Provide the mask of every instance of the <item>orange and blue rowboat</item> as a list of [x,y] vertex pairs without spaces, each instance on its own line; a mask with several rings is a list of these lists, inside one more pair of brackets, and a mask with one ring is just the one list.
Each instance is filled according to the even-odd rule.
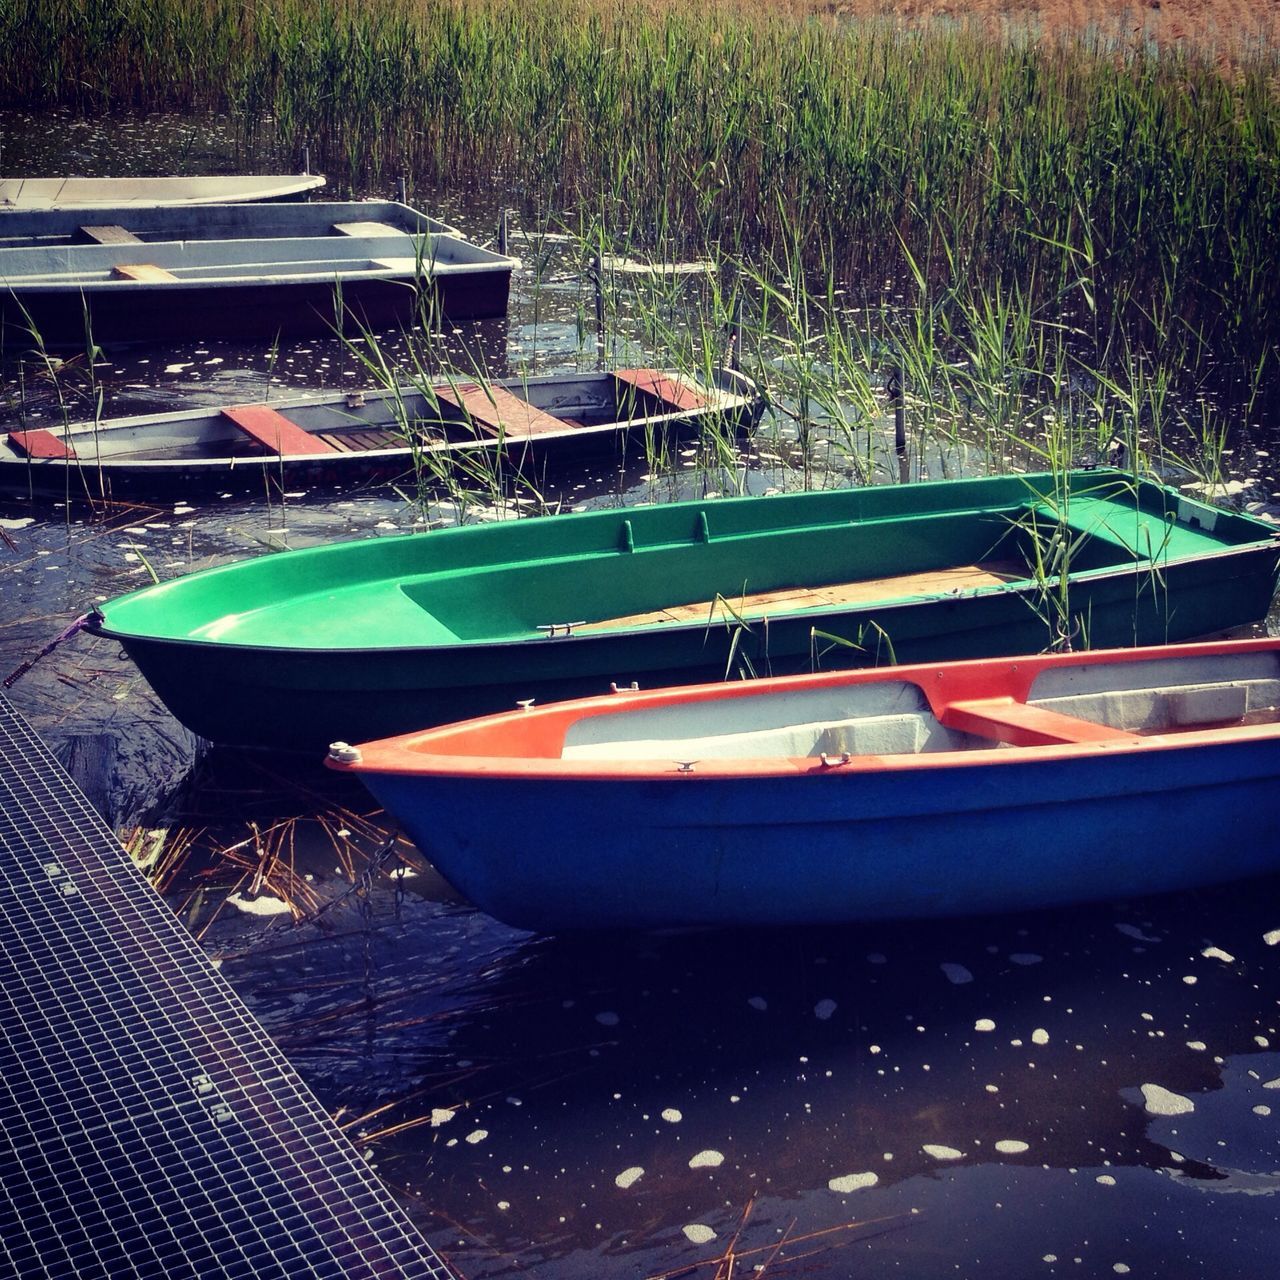
[[333,745],[330,765],[358,775],[449,881],[481,909],[512,925],[542,931],[588,928],[782,924],[938,917],[1024,909],[1177,890],[1280,870],[1275,801],[1280,773],[1280,638],[905,666],[614,694],[522,710],[356,746]]

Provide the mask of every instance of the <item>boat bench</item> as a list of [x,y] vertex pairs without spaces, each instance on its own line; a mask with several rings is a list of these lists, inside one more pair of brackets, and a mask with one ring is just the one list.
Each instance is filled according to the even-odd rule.
[[48,430],[39,429],[26,431],[10,431],[7,435],[8,442],[28,458],[72,459],[77,456],[74,449],[69,446]]
[[496,437],[500,435],[510,439],[518,439],[540,434],[564,431],[567,426],[576,425],[555,417],[529,404],[505,388],[493,385],[485,387],[469,383],[434,387],[437,398],[460,408],[477,427]]
[[653,369],[617,369],[613,375],[623,393],[640,391],[660,401],[668,412],[686,411],[704,408],[708,400],[683,381]]
[[333,223],[333,231],[337,234],[354,237],[377,237],[400,236],[407,234],[406,230],[388,223],[370,220]]
[[267,405],[240,405],[221,409],[221,414],[238,428],[266,447],[271,452],[285,456],[319,455],[338,452],[332,445],[307,432]]
[[1030,705],[1008,697],[999,697],[948,703],[938,718],[946,727],[1016,746],[1032,746],[1097,742],[1136,742],[1142,740],[1139,735],[1106,725],[1068,715],[1040,706]]
[[82,243],[91,243],[107,245],[133,244],[142,243],[140,238],[119,225],[109,224],[107,225],[83,225],[78,228],[74,239]]
[[167,270],[151,264],[115,264],[111,273],[114,277],[144,283],[169,283],[178,281],[178,277]]

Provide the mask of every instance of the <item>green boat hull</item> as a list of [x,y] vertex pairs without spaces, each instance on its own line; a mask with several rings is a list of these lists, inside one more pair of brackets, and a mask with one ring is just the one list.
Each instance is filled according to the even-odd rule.
[[[611,683],[652,686],[893,661],[924,661],[1036,652],[1069,637],[1075,648],[1157,643],[1200,636],[1262,619],[1275,592],[1280,549],[1271,527],[1111,471],[1005,477],[613,510],[436,531],[263,556],[143,589],[100,607],[93,629],[119,640],[169,709],[189,728],[210,740],[244,746],[319,751],[332,740],[360,741],[510,708],[522,699],[548,700],[607,691]],[[924,591],[920,585],[958,566],[998,566],[999,580]],[[861,599],[834,600],[831,587],[868,582]],[[645,614],[680,605],[665,622]]]

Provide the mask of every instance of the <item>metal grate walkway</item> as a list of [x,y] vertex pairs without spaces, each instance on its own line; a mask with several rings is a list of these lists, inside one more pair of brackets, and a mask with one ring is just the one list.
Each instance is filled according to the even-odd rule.
[[453,1273],[425,1242],[225,981],[121,849],[119,843],[20,714],[0,694],[0,1277],[254,1277],[423,1277],[452,1280]]

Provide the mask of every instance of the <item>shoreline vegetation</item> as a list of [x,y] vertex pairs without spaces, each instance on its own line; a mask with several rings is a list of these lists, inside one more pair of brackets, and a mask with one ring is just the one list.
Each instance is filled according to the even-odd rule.
[[335,192],[385,187],[406,174],[410,188],[459,190],[512,205],[529,233],[569,230],[598,250],[668,261],[709,256],[721,269],[706,312],[691,328],[713,337],[747,298],[747,342],[779,372],[802,439],[811,417],[875,417],[889,364],[906,371],[915,420],[944,436],[977,423],[982,447],[998,466],[1011,438],[1043,457],[1126,446],[1176,454],[1208,482],[1220,483],[1229,452],[1280,398],[1280,275],[1273,264],[1280,203],[1280,16],[1271,4],[1242,9],[1223,0],[1156,0],[1115,10],[1094,0],[1028,3],[854,0],[725,0],[707,5],[667,0],[258,0],[12,0],[0,9],[0,107],[227,113],[241,133],[247,157],[261,144],[309,154]]

